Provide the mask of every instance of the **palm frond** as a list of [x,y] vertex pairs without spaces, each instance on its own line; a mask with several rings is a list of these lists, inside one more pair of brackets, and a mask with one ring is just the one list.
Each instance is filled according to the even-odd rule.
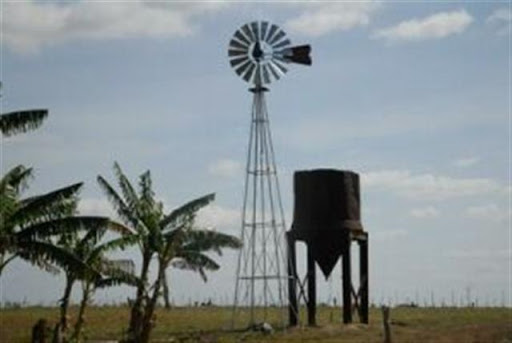
[[127,285],[137,287],[139,283],[139,279],[133,275],[128,275],[125,277],[118,276],[112,277],[106,277],[98,279],[95,283],[95,287],[99,289],[116,286],[123,285]]
[[71,215],[75,211],[77,202],[77,194],[83,183],[78,183],[44,194],[28,198],[21,201],[18,210],[12,214],[10,220],[14,223],[21,225],[25,223],[32,223],[43,220],[59,218],[59,217]]
[[10,224],[10,218],[12,214],[16,212],[19,206],[15,192],[12,190],[8,191],[0,192],[0,233],[5,234],[8,232],[14,233],[15,227]]
[[124,249],[135,244],[139,243],[141,236],[136,234],[128,235],[117,238],[101,244],[95,247],[91,252],[89,256],[89,260],[94,260],[100,256],[105,252],[114,250],[119,249]]
[[68,271],[72,271],[74,274],[79,275],[86,272],[99,276],[99,274],[86,264],[74,254],[65,249],[48,242],[29,240],[18,242],[18,255],[22,258],[32,263],[36,263],[41,260],[52,263]]
[[203,254],[196,252],[184,252],[171,261],[171,265],[176,268],[181,269],[194,271],[199,272],[204,281],[208,281],[204,270],[218,270],[220,267],[214,260],[207,256]]
[[227,248],[238,249],[242,247],[242,242],[237,237],[230,235],[211,230],[192,230],[186,233],[186,240],[183,249],[187,251],[196,251],[200,252],[215,251],[218,255],[222,255],[222,248]]
[[180,217],[185,216],[193,216],[198,210],[207,205],[214,200],[216,194],[212,193],[207,195],[206,195],[191,201],[178,208],[174,210],[162,219],[160,223],[160,229],[163,230],[167,229],[169,225],[174,224]]
[[118,184],[123,194],[124,199],[127,204],[132,211],[137,209],[138,200],[138,196],[135,190],[117,162],[114,162],[114,172],[118,182]]
[[103,266],[102,268],[102,272],[107,273],[109,273],[109,271],[114,271],[120,270],[125,273],[132,274],[130,275],[135,275],[135,264],[133,260],[131,259],[117,259],[113,260],[109,259],[104,259],[102,262]]
[[32,177],[32,168],[26,168],[22,165],[17,165],[9,170],[2,178],[0,181],[0,192],[4,192],[7,188],[7,187],[11,187],[18,193],[26,187],[28,182],[28,179]]
[[180,250],[186,238],[187,229],[191,226],[187,225],[181,225],[168,231],[164,233],[160,233],[162,243],[164,247],[161,251],[162,257],[166,260],[175,256],[176,250]]
[[121,197],[115,190],[102,176],[98,176],[96,180],[113,206],[121,220],[125,221],[127,224],[132,225],[135,229],[138,225],[138,221],[135,215]]
[[92,216],[71,216],[73,217],[68,217],[51,220],[32,225],[16,233],[16,239],[19,241],[27,241],[35,239],[48,237],[59,234],[64,234],[81,230],[89,230],[108,226],[110,221],[109,218]]
[[185,237],[184,232],[186,227],[184,225],[177,227],[162,234],[163,241],[168,244],[179,241],[182,242]]
[[[100,267],[103,277],[95,281],[95,286],[99,288],[108,287],[123,284],[129,285],[136,286],[140,284],[140,279],[134,275],[134,264],[132,260],[115,260],[103,259],[98,263],[101,265]],[[131,262],[131,270],[125,270],[122,264],[118,262]]]
[[140,192],[140,199],[145,205],[149,207],[153,207],[155,204],[154,197],[154,193],[152,189],[152,183],[150,171],[149,170],[140,176],[139,184]]
[[37,260],[32,262],[40,268],[49,273],[53,275],[57,275],[59,274],[61,270],[53,264],[50,262],[40,259]]
[[86,234],[78,241],[73,249],[82,259],[88,254],[92,247],[94,247],[103,237],[107,230],[107,226],[95,226],[97,227],[88,228]]
[[122,235],[130,235],[135,234],[135,231],[129,227],[122,224],[114,221],[110,221],[108,227],[111,231],[118,233]]
[[3,114],[0,115],[0,130],[4,136],[8,136],[29,131],[37,128],[41,125],[44,120],[48,115],[48,110],[44,109],[34,109],[30,110],[17,111]]

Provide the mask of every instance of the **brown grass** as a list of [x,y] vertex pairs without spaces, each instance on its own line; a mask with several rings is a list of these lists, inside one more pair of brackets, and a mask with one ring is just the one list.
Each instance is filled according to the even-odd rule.
[[[159,308],[155,315],[157,323],[153,333],[154,341],[169,342],[171,338],[176,342],[276,342],[366,343],[383,342],[381,316],[379,309],[372,309],[370,313],[370,325],[359,324],[343,325],[337,322],[341,310],[322,306],[318,312],[318,328],[301,327],[292,329],[266,336],[260,333],[250,332],[230,332],[222,331],[230,326],[231,309],[223,307],[199,307],[197,308],[174,308],[169,311]],[[393,343],[437,342],[444,343],[512,343],[512,310],[503,308],[463,308],[459,309],[447,308],[396,308],[391,311]],[[31,328],[38,319],[45,318],[51,324],[57,323],[58,308],[29,307],[25,308],[0,310],[0,343],[30,342]],[[129,311],[128,307],[90,307],[87,313],[87,335],[89,339],[119,339],[128,324]],[[71,320],[75,319],[77,308],[71,308]]]

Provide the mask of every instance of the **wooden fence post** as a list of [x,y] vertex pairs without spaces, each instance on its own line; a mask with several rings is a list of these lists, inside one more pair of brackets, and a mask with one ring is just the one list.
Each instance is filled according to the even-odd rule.
[[390,320],[390,308],[387,306],[381,306],[383,318],[384,336],[384,343],[392,343],[391,335]]
[[31,342],[34,343],[45,343],[46,341],[47,322],[46,319],[39,319],[33,327],[32,330],[32,335]]

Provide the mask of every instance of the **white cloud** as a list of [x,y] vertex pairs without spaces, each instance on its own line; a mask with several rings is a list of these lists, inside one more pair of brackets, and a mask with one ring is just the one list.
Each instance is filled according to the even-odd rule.
[[388,40],[418,41],[428,39],[443,38],[452,35],[462,33],[473,21],[473,17],[464,10],[460,10],[449,12],[441,12],[422,19],[413,19],[401,22],[394,26],[375,31],[373,38],[382,38]]
[[464,168],[472,166],[476,164],[480,161],[480,158],[476,157],[468,157],[470,158],[465,158],[459,159],[454,161],[453,164],[458,167]]
[[493,203],[479,206],[468,207],[465,211],[466,216],[473,219],[482,219],[480,220],[499,222],[504,221],[510,218],[510,211],[500,207]]
[[390,230],[374,232],[372,234],[372,238],[375,240],[379,241],[392,240],[402,237],[407,236],[407,231],[402,229],[398,229],[394,230]]
[[495,192],[504,192],[505,188],[494,180],[483,178],[455,178],[447,176],[428,174],[423,174],[413,175],[409,170],[386,170],[382,171],[363,173],[361,176],[363,188],[391,191],[408,198],[425,199],[435,199],[439,200],[443,199],[468,196],[480,195]]
[[503,7],[505,8],[500,8],[495,10],[486,20],[488,24],[493,25],[497,27],[497,33],[501,35],[507,34],[511,32],[512,22],[512,12],[509,8]]
[[80,200],[78,204],[78,208],[80,215],[86,215],[105,216],[113,218],[116,218],[116,215],[112,208],[111,204],[105,199],[89,198],[85,198]]
[[241,221],[240,215],[240,211],[235,209],[227,208],[216,205],[210,205],[203,208],[198,212],[197,218],[197,222],[199,226],[207,227],[211,227],[219,231],[225,232],[229,232],[234,233],[239,229]]
[[229,159],[222,159],[215,162],[208,167],[208,172],[213,175],[217,176],[228,177],[239,176],[242,170],[241,163],[237,161]]
[[435,218],[439,216],[440,212],[435,208],[431,206],[428,207],[412,209],[410,212],[410,215],[416,218],[424,219],[429,218]]
[[376,2],[308,2],[300,4],[306,7],[304,12],[297,17],[289,20],[284,24],[287,30],[311,36],[318,36],[339,30],[346,30],[361,26],[366,26],[370,20],[370,16],[380,5]]
[[31,53],[39,51],[42,47],[79,39],[90,39],[101,40],[123,38],[146,37],[179,37],[189,35],[198,30],[193,21],[195,16],[218,9],[226,3],[220,2],[205,2],[188,4],[179,2],[163,3],[156,3],[140,1],[116,2],[103,2],[87,1],[58,3],[48,3],[22,1],[18,2],[6,2],[3,7],[2,28],[4,42],[7,47],[18,53]]

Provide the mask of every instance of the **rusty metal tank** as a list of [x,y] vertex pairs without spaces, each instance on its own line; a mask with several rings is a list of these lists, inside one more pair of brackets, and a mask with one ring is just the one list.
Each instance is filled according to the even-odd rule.
[[361,221],[359,175],[353,171],[329,169],[310,170],[296,171],[294,175],[294,213],[291,231],[295,239],[305,241],[313,251],[313,255],[327,278],[346,246],[344,239],[347,230],[353,232],[364,231]]

